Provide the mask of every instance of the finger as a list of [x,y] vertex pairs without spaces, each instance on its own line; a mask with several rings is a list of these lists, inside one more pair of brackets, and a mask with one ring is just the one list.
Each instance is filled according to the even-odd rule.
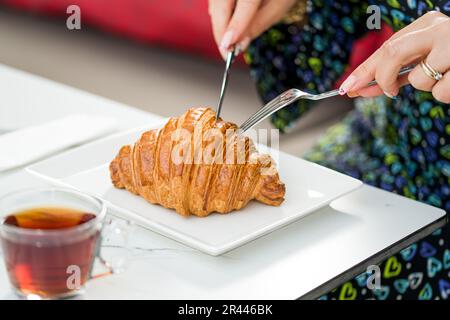
[[[341,85],[338,92],[342,95],[346,94],[350,92],[353,93],[348,96],[352,97],[357,96],[359,91],[365,87],[367,83],[371,82],[375,77],[376,67],[383,56],[382,47],[378,49],[367,59],[354,70]],[[393,40],[398,38],[410,31],[416,30],[416,24],[424,24],[423,18],[421,23],[417,23],[420,19],[407,26],[394,34],[389,40]],[[363,90],[370,96],[374,96],[382,94],[372,88],[368,90]]]
[[[441,43],[436,47],[432,49],[429,55],[425,58],[427,63],[435,70],[441,72],[443,75],[450,67],[450,61],[448,58],[448,53],[450,49],[450,46],[444,43]],[[437,81],[431,77],[427,75],[419,63],[409,75],[409,80],[412,86],[419,90],[426,91],[430,92]]]
[[426,75],[423,69],[419,63],[412,71],[411,71],[408,77],[410,82],[413,87],[419,90],[430,92],[437,81]]
[[432,90],[433,97],[437,100],[444,103],[450,103],[450,72],[446,72],[441,80],[438,81],[434,86]]
[[217,45],[220,50],[220,43],[227,27],[231,18],[235,4],[235,0],[209,0],[209,13],[211,17],[211,21],[213,32],[214,38]]
[[293,6],[297,0],[291,0],[289,1],[281,1],[283,2],[270,1],[266,2],[258,11],[255,17],[251,23],[249,29],[248,36],[252,39],[256,38],[272,26],[281,20],[285,15]]
[[398,74],[401,68],[427,55],[432,48],[433,43],[429,28],[406,34],[396,39],[389,40],[382,46],[382,64],[378,65],[376,70],[375,77],[378,84],[386,94],[386,95],[391,97],[397,95],[399,90],[399,83],[397,82]]
[[[450,47],[447,43],[442,41],[438,42],[434,41],[436,34],[443,34],[440,30],[443,25],[441,22],[445,20],[440,19],[438,23],[434,21],[431,25],[420,30],[405,34],[395,39],[387,41],[383,47],[383,59],[384,63],[382,68],[377,68],[376,75],[376,79],[379,85],[388,96],[397,96],[399,89],[399,85],[397,82],[397,74],[400,68],[413,62],[418,62],[424,59],[428,55],[427,61],[432,61],[438,70],[447,70],[450,63],[447,56]],[[425,74],[419,64],[409,76],[410,83],[416,88],[426,91],[430,91],[435,83],[435,80]]]
[[[381,47],[368,59],[355,70],[343,83],[340,88],[340,94],[343,95],[350,91],[357,91],[358,89],[353,87],[354,85],[358,84],[358,88],[365,86],[365,84],[373,80],[375,76],[373,73],[376,64],[381,58]],[[414,32],[422,30],[440,24],[448,19],[447,15],[435,11],[429,12],[412,23],[394,34],[388,41],[392,41]]]
[[224,49],[229,50],[232,46],[241,41],[243,36],[255,15],[261,3],[261,0],[237,0],[235,9],[225,33],[221,41],[221,47]]
[[[348,92],[348,96],[353,98],[358,96],[365,97],[373,97],[385,94],[380,86],[376,85],[366,87],[356,91]],[[399,77],[398,76],[398,81],[399,87],[402,87],[408,84],[409,84],[408,75],[403,75]]]
[[403,66],[407,65],[421,57],[426,55],[431,49],[432,45],[432,38],[429,34],[429,28],[406,34],[396,39],[386,41],[372,56],[357,68],[341,86],[341,94],[346,94],[342,91],[356,91],[364,87],[375,77],[378,84],[387,95],[394,96],[398,93],[399,86],[397,82],[398,72]]
[[411,32],[416,31],[423,29],[432,25],[438,24],[447,19],[449,18],[444,14],[440,12],[436,11],[430,11],[416,20],[412,23],[406,26],[400,30],[395,33],[391,38],[391,39],[395,39],[404,35]]
[[339,89],[339,94],[344,95],[350,92],[355,92],[367,85],[371,81],[373,80],[375,76],[376,66],[379,62],[381,54],[380,48],[378,49],[365,61],[356,68],[347,78],[341,85]]

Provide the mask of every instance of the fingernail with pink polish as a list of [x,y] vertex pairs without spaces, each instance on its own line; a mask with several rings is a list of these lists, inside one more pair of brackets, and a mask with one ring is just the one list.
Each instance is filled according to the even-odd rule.
[[385,91],[382,92],[388,97],[390,98],[394,98],[392,97],[394,96],[389,93]]
[[219,49],[221,55],[224,61],[225,60],[227,59],[227,54],[228,54],[226,50],[221,47]]
[[239,44],[239,51],[241,52],[245,51],[248,47],[251,41],[249,37],[245,37]]
[[398,99],[397,98],[397,95],[391,94],[385,91],[383,91],[386,96],[394,100]]
[[356,83],[357,78],[353,75],[350,75],[342,84],[339,89],[339,93],[340,95],[344,95],[349,92]]
[[227,31],[224,35],[221,42],[221,48],[228,50],[231,45],[233,38],[233,32],[231,31]]

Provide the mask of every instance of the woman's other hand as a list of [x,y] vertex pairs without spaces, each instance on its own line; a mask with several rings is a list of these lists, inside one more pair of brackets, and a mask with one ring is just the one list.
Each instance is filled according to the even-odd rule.
[[209,0],[209,11],[211,18],[213,31],[215,40],[224,59],[231,47],[238,45],[242,51],[248,46],[251,41],[283,18],[296,2],[296,0]]
[[[446,103],[450,103],[450,72],[446,72],[450,69],[450,18],[442,13],[434,11],[426,14],[396,33],[388,40],[368,59],[357,68],[344,82],[340,88],[340,94],[347,94],[352,97],[357,96],[369,97],[384,94],[392,98],[398,94],[400,88],[408,83],[419,90],[431,92],[436,100]],[[420,63],[423,59],[435,70],[443,75],[441,80],[437,81],[425,73]],[[400,68],[416,63],[418,65],[407,75],[398,77]],[[378,82],[378,85],[367,88],[367,84],[374,79]]]

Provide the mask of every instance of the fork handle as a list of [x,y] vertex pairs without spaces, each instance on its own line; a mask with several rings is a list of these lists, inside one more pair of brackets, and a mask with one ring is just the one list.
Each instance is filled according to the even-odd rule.
[[[336,89],[334,90],[315,95],[311,95],[310,99],[313,100],[320,100],[331,97],[340,95],[339,90],[340,89]],[[407,74],[414,69],[416,65],[410,65],[412,66],[405,67],[401,69],[398,75],[399,76],[401,76]],[[371,87],[372,86],[377,85],[377,81],[373,80],[374,81],[369,82],[367,86],[367,87]]]
[[[295,89],[290,89],[278,96],[267,104],[257,112],[248,119],[240,126],[241,132],[245,132],[246,131],[266,118],[275,112],[296,101],[299,99],[317,100],[321,100],[327,98],[340,95],[339,89],[334,90],[315,95],[313,94],[298,94],[295,93]],[[404,75],[408,73],[414,69],[415,65],[411,65],[400,70],[399,76]],[[367,87],[369,87],[378,84],[375,80],[368,83]],[[294,90],[294,93],[291,92]]]
[[[398,76],[401,76],[407,74],[411,71],[417,66],[416,65],[412,65],[405,67],[401,69],[400,70]],[[373,81],[369,82],[367,86],[369,87],[377,84],[377,83],[374,79]]]

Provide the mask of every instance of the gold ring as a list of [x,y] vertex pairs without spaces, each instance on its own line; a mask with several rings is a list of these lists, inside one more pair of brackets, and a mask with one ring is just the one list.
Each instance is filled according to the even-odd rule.
[[422,60],[420,64],[422,69],[426,75],[434,80],[438,81],[442,79],[443,75],[441,72],[437,71],[428,64],[425,60]]

